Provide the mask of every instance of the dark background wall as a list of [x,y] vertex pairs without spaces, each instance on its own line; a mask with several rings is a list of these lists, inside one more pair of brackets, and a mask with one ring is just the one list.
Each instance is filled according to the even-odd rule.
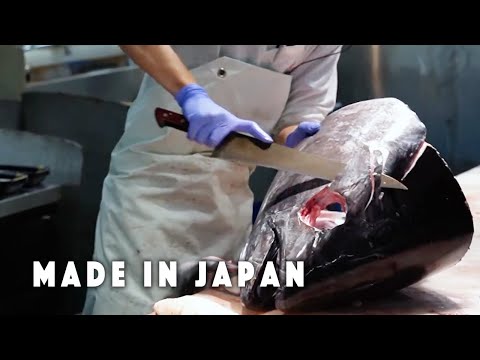
[[344,105],[354,102],[377,97],[395,97],[407,103],[417,114],[427,127],[429,142],[439,150],[456,174],[480,164],[480,146],[477,139],[480,134],[480,96],[477,91],[480,81],[480,45],[354,45],[342,55],[339,64],[339,87],[338,98]]

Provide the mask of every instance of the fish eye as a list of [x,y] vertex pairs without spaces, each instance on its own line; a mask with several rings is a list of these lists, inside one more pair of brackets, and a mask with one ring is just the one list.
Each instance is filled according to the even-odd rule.
[[343,212],[342,211],[342,207],[340,203],[332,203],[326,206],[326,210],[331,211]]

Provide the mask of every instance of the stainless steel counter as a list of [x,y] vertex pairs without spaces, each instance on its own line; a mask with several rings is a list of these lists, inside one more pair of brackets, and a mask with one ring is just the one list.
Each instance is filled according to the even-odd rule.
[[61,187],[57,185],[49,185],[33,188],[11,196],[0,198],[0,218],[1,218],[20,213],[22,212],[58,202],[61,198]]

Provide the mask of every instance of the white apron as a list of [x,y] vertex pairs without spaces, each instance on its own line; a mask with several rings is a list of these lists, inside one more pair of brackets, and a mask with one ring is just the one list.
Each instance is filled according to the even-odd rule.
[[[158,261],[189,261],[208,256],[237,259],[251,227],[253,196],[248,184],[250,174],[255,169],[224,160],[210,158],[211,149],[188,140],[185,133],[169,128],[159,129],[154,118],[154,110],[157,106],[177,112],[181,111],[172,96],[159,86],[152,86],[152,79],[146,76],[137,98],[128,113],[124,134],[112,153],[110,170],[105,180],[97,226],[93,260],[101,262],[105,268],[106,277],[103,285],[88,290],[83,314],[148,314],[154,303],[164,298],[178,296],[175,288],[158,286]],[[226,57],[221,57],[194,68],[192,72],[200,85],[205,87],[212,99],[240,118],[256,121],[265,131],[270,132],[280,117],[288,99],[291,82],[291,76],[269,70]],[[124,261],[125,287],[112,287],[112,261]],[[143,261],[152,261],[152,287],[144,287]]]

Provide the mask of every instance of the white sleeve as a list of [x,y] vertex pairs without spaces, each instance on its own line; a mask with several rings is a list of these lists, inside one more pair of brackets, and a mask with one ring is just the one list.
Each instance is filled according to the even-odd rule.
[[342,45],[316,45],[311,47],[310,51],[306,51],[306,56],[300,64],[290,73],[292,80],[289,98],[281,117],[272,131],[275,135],[285,127],[298,124],[304,121],[317,121],[321,122],[326,116],[330,112],[334,109],[336,103],[338,82],[337,73],[337,66],[339,59]]

